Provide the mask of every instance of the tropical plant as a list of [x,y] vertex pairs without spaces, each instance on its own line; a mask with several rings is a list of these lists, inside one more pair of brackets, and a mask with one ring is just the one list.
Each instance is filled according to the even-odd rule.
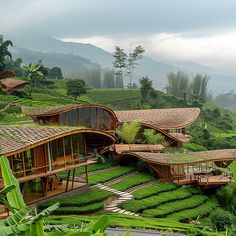
[[155,133],[155,130],[151,129],[145,129],[143,134],[145,138],[146,143],[151,144],[159,144],[163,142],[164,141],[164,137],[159,133]]
[[10,58],[11,60],[12,56],[8,49],[9,46],[13,46],[13,43],[9,40],[4,41],[3,36],[0,36],[0,72],[4,70],[6,65],[6,61],[5,60],[9,58]]
[[122,127],[116,131],[116,132],[120,138],[124,140],[126,143],[131,144],[135,143],[137,140],[138,134],[141,128],[141,125],[139,121],[137,120],[133,120],[132,122],[128,123],[123,123]]
[[28,79],[30,82],[30,88],[29,92],[31,96],[32,91],[32,87],[36,87],[38,83],[39,80],[43,78],[44,75],[43,74],[40,70],[41,66],[40,64],[32,63],[28,64],[30,65],[26,65],[22,68],[24,68]]

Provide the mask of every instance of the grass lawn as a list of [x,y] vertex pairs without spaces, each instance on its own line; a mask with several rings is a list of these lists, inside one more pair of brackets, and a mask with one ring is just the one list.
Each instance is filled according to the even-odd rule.
[[95,185],[99,183],[104,183],[126,174],[136,169],[134,167],[124,166],[120,166],[110,170],[106,170],[99,173],[94,174],[90,174],[89,177],[89,181],[90,185]]

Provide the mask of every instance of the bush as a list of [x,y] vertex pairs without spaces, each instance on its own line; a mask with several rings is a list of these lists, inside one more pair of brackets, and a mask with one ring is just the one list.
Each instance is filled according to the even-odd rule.
[[136,168],[127,166],[121,166],[123,167],[118,167],[111,170],[102,171],[102,172],[95,174],[91,174],[89,177],[89,182],[91,185],[95,185],[99,183],[104,183],[111,180],[121,176],[130,172],[134,170]]
[[226,226],[230,227],[232,223],[232,218],[229,212],[226,211],[222,209],[217,209],[211,214],[210,218],[212,225],[219,231],[223,231],[225,230],[225,226],[228,227]]
[[53,214],[60,215],[64,215],[71,214],[69,215],[84,214],[93,213],[99,211],[103,209],[104,205],[104,203],[102,202],[98,202],[90,205],[79,207],[60,207],[52,212],[54,213]]
[[196,152],[197,151],[205,151],[208,149],[203,146],[193,143],[184,143],[183,146],[183,148],[187,150]]
[[145,129],[143,134],[145,138],[147,143],[150,144],[159,144],[163,142],[164,140],[163,134],[162,136],[160,133],[154,133],[156,132],[152,129]]
[[160,194],[158,193],[170,191],[175,189],[179,186],[174,183],[171,183],[159,182],[147,187],[134,191],[133,194],[134,198],[138,200],[149,197],[155,195]]
[[172,191],[161,193],[155,196],[148,197],[141,200],[131,200],[126,202],[122,204],[122,208],[126,209],[125,210],[137,213],[137,212],[141,212],[146,209],[150,209],[158,206],[165,203],[183,199],[187,199],[187,198],[191,197],[192,194],[188,191],[184,189],[178,189]]
[[172,218],[181,222],[187,222],[191,220],[195,220],[196,219],[201,218],[210,214],[217,205],[215,202],[209,200],[197,207],[192,209],[183,210],[179,212],[168,215],[168,218]]
[[207,199],[207,197],[203,195],[194,195],[187,199],[172,202],[161,205],[154,209],[152,209],[144,210],[142,215],[146,217],[153,217],[160,218],[165,217],[170,214],[181,211],[181,210],[194,208],[200,205],[206,201]]
[[91,189],[89,192],[75,196],[61,199],[55,200],[51,200],[41,204],[38,208],[43,209],[52,205],[57,202],[59,202],[60,206],[63,207],[73,206],[80,207],[95,203],[100,202],[101,202],[111,196],[111,193],[108,192],[104,190],[96,189]]
[[151,181],[154,177],[149,174],[141,173],[139,173],[134,175],[123,179],[123,180],[117,183],[112,185],[111,187],[115,189],[120,191],[124,191],[135,186]]

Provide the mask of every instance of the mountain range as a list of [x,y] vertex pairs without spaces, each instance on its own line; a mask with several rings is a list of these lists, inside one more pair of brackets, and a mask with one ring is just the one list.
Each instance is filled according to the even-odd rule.
[[[30,34],[14,35],[7,35],[6,38],[12,40],[14,44],[12,52],[14,58],[20,57],[25,64],[34,61],[42,60],[43,64],[49,67],[58,66],[62,68],[65,77],[76,77],[82,72],[95,67],[99,65],[103,68],[112,67],[112,53],[106,51],[91,44],[78,43],[72,42],[65,42],[48,36],[31,33]],[[180,70],[191,75],[198,73],[208,74],[211,78],[209,87],[213,92],[215,94],[232,90],[236,90],[236,76],[222,74],[215,69],[191,62],[164,62],[155,60],[145,56],[139,63],[139,64],[135,70],[134,82],[136,82],[143,76],[149,76],[149,78],[153,80],[154,87],[162,91],[166,84],[167,79],[166,74],[171,71],[175,71]]]

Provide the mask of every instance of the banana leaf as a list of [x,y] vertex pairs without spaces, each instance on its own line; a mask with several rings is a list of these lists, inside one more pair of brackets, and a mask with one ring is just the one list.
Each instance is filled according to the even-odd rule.
[[[0,164],[3,180],[4,184],[6,188],[13,185],[16,186],[14,189],[12,189],[6,194],[9,205],[13,207],[14,209],[18,209],[18,210],[22,209],[26,207],[26,205],[23,199],[22,195],[20,191],[19,183],[15,177],[13,176],[9,163],[8,159],[6,157],[2,156],[0,159]],[[15,211],[17,210],[13,210],[13,214]]]

